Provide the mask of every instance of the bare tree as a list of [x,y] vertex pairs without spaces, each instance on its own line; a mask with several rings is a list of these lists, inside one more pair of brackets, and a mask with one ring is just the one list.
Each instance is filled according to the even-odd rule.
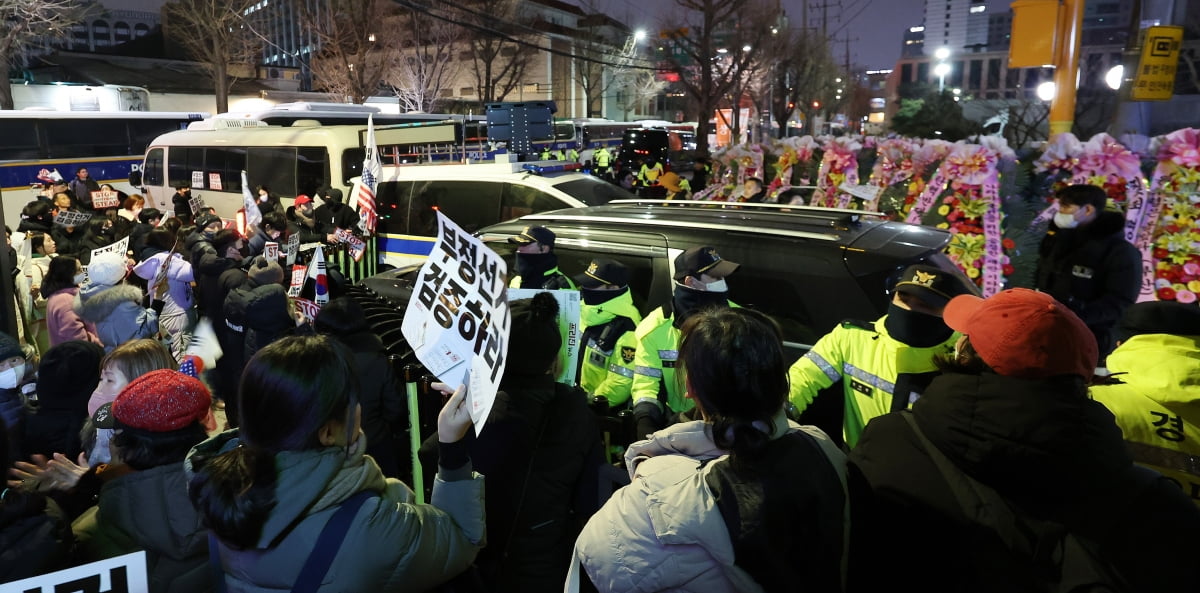
[[[773,85],[772,102],[772,112],[781,132],[786,130],[787,122],[797,109],[802,113],[806,122],[812,122],[817,114],[834,102],[838,86],[837,79],[845,75],[832,55],[828,38],[814,30],[802,30],[798,29],[779,34],[776,49],[772,52],[779,58],[770,77]],[[809,128],[808,133],[816,133]]]
[[393,0],[327,0],[311,5],[305,1],[300,3],[304,10],[303,27],[317,40],[318,48],[311,62],[315,85],[335,97],[359,104],[379,91],[402,46],[406,32],[401,24],[401,11]]
[[471,30],[469,48],[471,64],[469,68],[474,79],[477,93],[483,103],[502,101],[521,85],[536,52],[533,48],[516,41],[528,37],[528,30],[520,24],[519,0],[473,0],[459,8],[460,20]]
[[667,82],[661,79],[651,70],[627,70],[619,76],[612,89],[617,95],[620,107],[623,113],[622,120],[627,120],[630,113],[639,114],[643,106],[666,90],[668,86]]
[[393,60],[392,66],[385,79],[406,111],[418,111],[437,112],[440,88],[456,79],[463,63],[454,59],[461,42],[465,37],[465,31],[460,27],[445,20],[432,17],[426,12],[415,10],[401,20],[403,41]]
[[[81,15],[80,5],[70,0],[0,0],[0,22],[6,25],[0,32],[0,67],[6,68],[22,65],[30,48],[48,37],[62,37]],[[0,109],[14,109],[10,79],[7,75],[0,76]]]
[[164,6],[168,24],[163,29],[170,32],[168,38],[178,43],[204,70],[212,79],[218,113],[227,112],[229,92],[236,78],[230,71],[230,66],[247,65],[253,63],[261,50],[259,40],[247,22],[245,16],[256,0],[177,0]]
[[580,5],[589,15],[580,21],[579,33],[574,42],[574,53],[573,64],[574,78],[584,95],[586,116],[598,115],[597,101],[611,88],[619,84],[632,61],[636,50],[636,41],[631,34],[623,39],[621,35],[628,32],[626,28],[607,16],[594,0],[586,0]]
[[[687,93],[695,99],[698,109],[697,152],[702,155],[708,154],[708,118],[740,82],[763,50],[759,42],[765,29],[763,23],[777,21],[776,3],[765,0],[673,0],[682,11],[675,16],[681,26],[666,33],[676,50],[669,59],[672,69],[680,75],[680,81]],[[742,47],[749,47],[749,51],[742,51]]]

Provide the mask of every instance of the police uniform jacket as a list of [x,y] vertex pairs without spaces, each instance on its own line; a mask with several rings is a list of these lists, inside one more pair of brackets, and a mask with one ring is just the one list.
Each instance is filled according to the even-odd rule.
[[1133,336],[1108,356],[1107,367],[1121,383],[1091,387],[1093,399],[1102,403],[1114,414],[1135,462],[1156,470],[1179,484],[1195,503],[1200,504],[1200,336],[1180,336],[1160,334],[1143,334]]
[[[677,381],[675,372],[678,359],[678,349],[681,337],[680,329],[674,325],[674,314],[667,305],[656,309],[638,324],[635,334],[637,345],[634,362],[634,374],[631,390],[631,398],[635,405],[643,401],[665,402],[669,412],[679,413],[691,410],[694,406],[693,400],[686,398]],[[726,301],[730,307],[738,307],[731,301]]]
[[[577,287],[573,281],[559,270],[557,266],[545,272],[542,284],[537,288],[543,290],[576,290]],[[522,284],[523,280],[521,276],[514,276],[509,284],[509,288],[522,288]]]
[[635,330],[642,317],[632,302],[631,294],[627,289],[623,294],[599,305],[582,304],[580,325],[585,347],[580,378],[581,387],[590,394],[607,398],[610,405],[615,406],[629,402],[634,373],[634,361],[637,344]]
[[1012,507],[1025,514],[1064,525],[1079,538],[1093,542],[1100,556],[1128,581],[1130,591],[1192,590],[1200,580],[1200,541],[1193,534],[1200,533],[1200,512],[1175,485],[1164,478],[1147,477],[1134,467],[1111,412],[1082,393],[1081,377],[1066,375],[1033,381],[986,372],[978,375],[947,372],[935,378],[911,410],[883,415],[870,423],[850,455],[852,530],[851,558],[865,558],[870,570],[851,570],[852,591],[929,591],[973,593],[1044,590],[1031,581],[1032,561],[1009,552],[997,533],[981,524],[991,513],[986,503],[967,514],[910,425],[901,415],[910,414],[930,442],[961,471],[991,488]]
[[842,380],[845,397],[844,436],[846,445],[854,448],[867,422],[892,410],[894,393],[899,385],[905,399],[896,406],[905,408],[937,370],[933,362],[935,356],[953,353],[959,334],[955,333],[949,339],[933,347],[919,348],[909,346],[890,336],[885,326],[886,315],[873,324],[850,321],[844,322],[818,341],[816,345],[789,369],[790,389],[789,400],[801,413],[811,404],[820,390]]
[[1095,335],[1102,357],[1114,348],[1111,330],[1126,308],[1134,303],[1140,291],[1142,278],[1142,260],[1139,250],[1123,238],[1124,218],[1117,212],[1103,212],[1091,224],[1075,229],[1059,229],[1053,225],[1041,244],[1036,275],[1035,287],[1065,304],[1085,322]]

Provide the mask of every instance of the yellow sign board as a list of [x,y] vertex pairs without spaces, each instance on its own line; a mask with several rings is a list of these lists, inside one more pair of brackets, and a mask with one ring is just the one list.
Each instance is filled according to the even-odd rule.
[[1180,59],[1180,52],[1184,28],[1177,26],[1154,26],[1146,29],[1144,34],[1142,51],[1137,70],[1133,78],[1131,97],[1133,101],[1170,100],[1173,94],[1176,72]]

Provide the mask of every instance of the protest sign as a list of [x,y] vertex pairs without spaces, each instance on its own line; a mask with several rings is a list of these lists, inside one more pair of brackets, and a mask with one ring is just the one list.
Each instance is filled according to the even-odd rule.
[[119,194],[111,190],[90,191],[93,208],[99,209],[116,207],[120,205]]
[[51,593],[70,592],[149,593],[145,551],[136,552],[22,580],[0,584],[0,593]]
[[93,215],[89,213],[70,211],[61,211],[54,217],[54,224],[63,227],[77,227],[82,225],[88,221]]
[[192,171],[191,174],[191,184],[190,184],[192,188],[204,188],[204,173],[201,171]]
[[506,287],[507,266],[502,258],[438,210],[439,240],[417,276],[402,325],[402,332],[420,362],[441,381],[452,386],[467,383],[469,411],[477,432],[481,431],[492,406],[505,367],[511,316],[508,306]]
[[266,259],[274,261],[279,259],[280,255],[279,244],[276,242],[269,241],[264,244],[264,249],[262,254]]
[[846,182],[840,185],[838,189],[853,196],[864,200],[872,204],[882,193],[884,188],[880,186],[853,184]]
[[293,233],[288,237],[286,249],[286,262],[289,267],[294,264],[298,255],[300,246],[299,239],[299,233]]
[[360,261],[365,251],[366,246],[364,241],[349,230],[338,228],[334,233],[336,241],[346,244],[351,255],[354,261]]
[[188,201],[189,207],[194,216],[206,207],[204,200],[201,195],[192,195]]
[[580,315],[581,313],[580,292],[576,290],[555,290],[547,291],[536,289],[523,289],[509,288],[508,293],[508,299],[510,303],[515,300],[532,298],[536,294],[540,292],[549,292],[557,299],[559,308],[558,320],[562,342],[560,350],[560,359],[564,362],[563,369],[555,381],[573,386],[578,381],[576,376],[581,347]]
[[307,266],[301,265],[293,265],[288,293],[286,294],[290,297],[298,297],[301,292],[307,276]]
[[127,236],[116,242],[111,244],[91,251],[91,257],[94,259],[97,255],[105,253],[116,253],[124,257],[127,255],[129,241],[129,237]]
[[223,191],[223,185],[220,173],[216,172],[210,172],[208,180],[208,188],[214,190],[219,191]]
[[319,312],[321,307],[316,303],[310,300],[296,297],[292,299],[295,305],[296,311],[301,312],[304,316],[307,322],[312,323]]

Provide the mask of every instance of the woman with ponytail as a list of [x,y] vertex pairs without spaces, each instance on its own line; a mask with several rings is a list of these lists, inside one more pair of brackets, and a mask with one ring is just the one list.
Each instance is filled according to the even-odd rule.
[[[461,386],[445,405],[437,421],[441,460],[430,506],[413,503],[413,492],[400,481],[385,478],[376,463],[364,453],[358,387],[349,350],[326,336],[285,337],[261,349],[246,365],[239,391],[240,427],[209,439],[192,450],[185,465],[190,477],[188,494],[214,536],[213,552],[221,564],[216,591],[290,590],[301,580],[303,567],[322,554],[332,554],[331,563],[320,581],[319,591],[424,591],[462,572],[470,565],[484,540],[483,477],[474,473],[462,439],[472,424]],[[348,527],[340,542],[316,550],[313,543],[344,506],[351,508]]]
[[790,423],[783,412],[788,392],[787,369],[778,327],[767,317],[749,309],[714,309],[695,314],[683,324],[679,355],[681,386],[695,403],[702,420],[676,424],[630,446],[625,456],[632,483],[618,491],[585,527],[576,544],[576,559],[568,584],[578,583],[580,565],[599,591],[843,591],[848,519],[844,456],[819,428]]

